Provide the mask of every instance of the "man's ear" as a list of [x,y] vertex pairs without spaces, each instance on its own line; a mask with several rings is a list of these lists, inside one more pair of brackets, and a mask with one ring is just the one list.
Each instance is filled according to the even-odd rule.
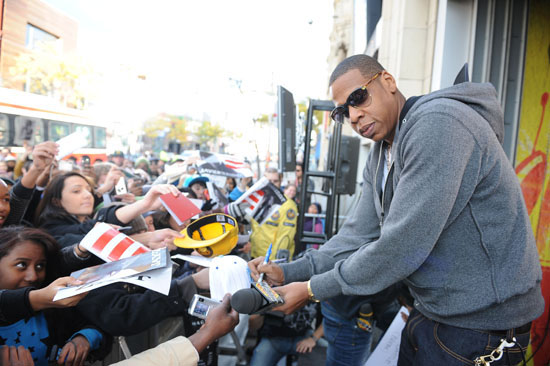
[[381,80],[381,81],[384,86],[390,93],[395,94],[398,90],[396,82],[393,76],[388,72],[384,70],[380,76]]

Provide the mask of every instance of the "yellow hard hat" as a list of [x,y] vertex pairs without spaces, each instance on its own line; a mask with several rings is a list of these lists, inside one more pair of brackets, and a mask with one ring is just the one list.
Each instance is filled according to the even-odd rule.
[[206,257],[211,257],[228,254],[236,246],[238,239],[238,226],[236,220],[232,217],[225,214],[218,213],[204,216],[195,221],[186,227],[181,233],[184,237],[175,239],[174,244],[179,247],[196,249],[198,253]]

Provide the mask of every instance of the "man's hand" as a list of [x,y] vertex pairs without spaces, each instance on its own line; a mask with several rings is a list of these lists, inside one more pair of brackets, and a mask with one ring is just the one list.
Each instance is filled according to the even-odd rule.
[[251,244],[252,243],[248,242],[239,249],[237,250],[241,253],[246,253],[244,254],[250,253],[251,249]]
[[78,302],[87,295],[87,292],[53,302],[53,298],[59,289],[71,286],[81,285],[83,283],[71,277],[61,277],[52,282],[51,284],[44,288],[30,291],[29,294],[29,301],[34,311],[38,311],[49,308],[59,308],[72,307],[78,304]]
[[281,267],[277,264],[272,263],[264,264],[264,257],[259,257],[247,263],[250,270],[253,280],[257,281],[261,273],[265,273],[264,279],[269,285],[274,286],[279,286],[284,284],[284,273]]
[[176,198],[180,194],[179,190],[172,184],[161,184],[157,185],[154,185],[147,193],[144,197],[142,201],[143,205],[149,210],[155,210],[161,207],[163,205],[158,198],[162,195],[168,193],[173,194]]
[[58,365],[83,366],[86,359],[90,351],[90,345],[87,339],[84,336],[78,335],[65,344],[65,345],[62,349],[57,361]]
[[122,176],[123,178],[124,176],[123,172],[118,168],[119,167],[113,166],[109,171],[102,185],[99,187],[97,191],[101,194],[103,194],[111,191]]
[[280,287],[275,287],[274,289],[277,293],[281,295],[284,300],[284,304],[280,306],[273,308],[273,310],[284,312],[286,314],[290,314],[306,305],[308,302],[308,298],[307,282],[294,282],[287,285]]
[[35,366],[30,351],[23,346],[16,347],[12,346],[2,346],[0,353],[0,366]]
[[310,353],[316,345],[316,344],[315,340],[311,337],[309,337],[304,339],[297,343],[296,350],[299,353]]
[[142,179],[133,178],[128,180],[128,184],[127,185],[128,191],[136,196],[142,196],[143,194],[143,187],[144,183]]
[[239,315],[235,310],[231,309],[230,302],[231,294],[226,294],[221,304],[211,309],[208,314],[205,324],[201,327],[199,331],[188,338],[199,353],[203,351],[208,345],[220,337],[232,331],[239,322]]
[[55,157],[58,152],[58,145],[54,142],[50,141],[46,141],[39,144],[35,146],[32,153],[33,159],[33,168],[39,171],[42,171],[51,164]]
[[160,229],[152,232],[148,232],[140,234],[130,235],[133,239],[145,245],[151,249],[155,249],[167,247],[171,250],[177,249],[173,242],[175,238],[183,237],[180,233],[174,230],[170,229]]

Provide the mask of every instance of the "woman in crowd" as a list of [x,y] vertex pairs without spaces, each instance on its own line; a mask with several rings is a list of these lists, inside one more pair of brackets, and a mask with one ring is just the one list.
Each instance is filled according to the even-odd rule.
[[227,196],[236,188],[237,184],[235,178],[229,177],[228,178],[227,176],[226,181],[224,188],[227,194]]
[[[78,245],[85,235],[99,222],[103,222],[120,226],[125,226],[133,219],[145,212],[159,208],[161,204],[158,198],[162,194],[171,193],[176,196],[180,194],[176,188],[170,185],[156,185],[147,193],[143,199],[132,204],[124,206],[113,206],[104,208],[99,211],[95,219],[91,219],[94,209],[94,203],[93,188],[87,179],[78,172],[68,172],[57,176],[48,184],[37,210],[35,224],[44,229],[56,238],[62,247],[76,245],[76,252],[82,257],[88,256]],[[139,241],[144,244],[153,247],[165,246],[180,234],[171,230],[139,234]]]
[[[0,336],[6,345],[15,346],[23,343],[31,352],[35,365],[48,365],[48,359],[57,360],[61,364],[83,365],[91,351],[97,351],[96,355],[100,357],[105,355],[111,342],[107,335],[95,327],[87,325],[74,309],[54,309],[39,311],[40,307],[36,307],[23,318],[16,321],[7,321],[2,319],[0,323]],[[0,229],[0,290],[12,290],[28,288],[30,293],[33,288],[40,288],[49,283],[57,277],[57,266],[59,247],[51,236],[38,229],[14,227]],[[2,297],[2,307],[4,308],[6,299]]]

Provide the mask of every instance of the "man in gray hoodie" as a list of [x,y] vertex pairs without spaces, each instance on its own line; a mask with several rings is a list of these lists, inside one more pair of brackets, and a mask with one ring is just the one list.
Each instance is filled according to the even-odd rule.
[[249,263],[253,276],[262,271],[273,285],[287,285],[276,288],[286,301],[279,310],[291,312],[312,300],[323,300],[342,295],[372,295],[401,280],[407,285],[414,299],[414,307],[402,336],[399,365],[472,364],[476,358],[487,355],[501,344],[503,351],[495,351],[494,358],[505,353],[507,362],[520,362],[528,343],[530,322],[542,314],[545,304],[540,290],[541,272],[536,246],[518,179],[501,146],[504,131],[503,116],[495,89],[489,84],[462,83],[421,97],[405,98],[398,89],[394,78],[375,60],[364,54],[346,58],[334,71],[330,80],[333,99],[337,106],[330,116],[338,122],[348,121],[357,133],[376,142],[365,167],[360,202],[339,233],[316,251],[307,252],[302,259],[280,266],[273,264],[262,265],[263,257]]

